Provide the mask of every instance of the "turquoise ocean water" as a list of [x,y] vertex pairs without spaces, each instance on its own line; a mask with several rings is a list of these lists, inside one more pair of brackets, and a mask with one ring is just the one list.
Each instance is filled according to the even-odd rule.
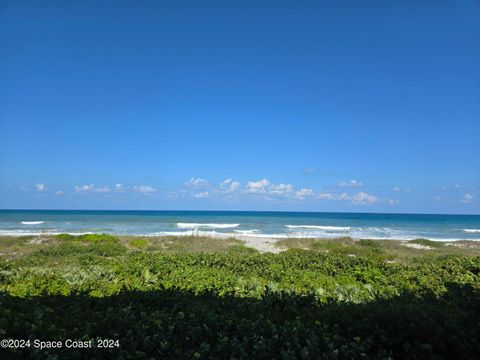
[[329,238],[343,236],[349,236],[355,238],[385,239],[408,239],[425,238],[435,240],[457,240],[461,239],[480,240],[480,215],[446,215],[400,214],[344,213],[272,212],[202,211],[74,211],[52,210],[0,210],[0,235],[24,235],[70,233],[74,234],[89,233],[106,233],[122,235],[188,235],[192,234],[205,235],[245,235],[257,237],[308,237]]

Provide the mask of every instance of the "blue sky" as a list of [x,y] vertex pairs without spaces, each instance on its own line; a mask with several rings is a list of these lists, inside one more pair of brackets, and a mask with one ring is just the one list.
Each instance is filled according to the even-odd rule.
[[0,208],[133,209],[200,209],[463,213],[480,213],[480,4],[475,1],[315,1],[238,2],[70,1],[6,1],[0,7]]

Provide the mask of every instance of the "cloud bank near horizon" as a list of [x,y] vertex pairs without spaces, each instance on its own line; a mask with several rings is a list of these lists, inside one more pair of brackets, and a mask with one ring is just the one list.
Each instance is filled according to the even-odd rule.
[[[76,184],[69,188],[57,188],[44,182],[38,182],[28,186],[8,187],[10,192],[15,190],[27,194],[32,189],[38,199],[57,198],[74,203],[86,199],[94,200],[101,203],[115,202],[119,201],[123,204],[128,204],[135,199],[143,199],[151,204],[162,199],[179,200],[189,203],[193,206],[204,206],[208,204],[272,204],[272,206],[306,205],[325,204],[343,204],[350,208],[355,207],[364,208],[375,205],[393,209],[399,205],[404,204],[412,194],[412,188],[405,186],[390,186],[382,191],[373,189],[362,181],[353,179],[336,182],[322,188],[299,186],[286,182],[275,182],[264,177],[245,181],[229,178],[218,181],[213,181],[200,177],[191,177],[180,185],[167,188],[160,188],[154,184],[126,184],[122,182],[98,185],[93,183]],[[456,185],[439,187],[436,194],[431,194],[427,201],[432,204],[447,203],[455,203],[465,207],[470,207],[477,202],[477,187],[464,187]],[[445,196],[450,192],[451,197]],[[413,195],[418,197],[418,192]],[[441,192],[442,196],[437,194]]]

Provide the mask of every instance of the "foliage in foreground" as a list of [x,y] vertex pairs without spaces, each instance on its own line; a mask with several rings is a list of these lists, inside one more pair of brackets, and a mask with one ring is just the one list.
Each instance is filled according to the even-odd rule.
[[121,348],[84,350],[66,349],[43,351],[28,349],[7,353],[9,358],[31,357],[40,359],[58,356],[73,358],[195,358],[278,359],[426,358],[475,358],[480,351],[480,257],[462,257],[428,258],[424,261],[409,265],[387,262],[376,254],[375,245],[367,242],[362,244],[369,252],[353,257],[348,254],[298,250],[291,250],[278,254],[260,254],[243,250],[214,253],[172,254],[129,251],[114,238],[106,238],[67,239],[15,260],[0,259],[0,334],[2,338],[37,338],[46,340],[108,338],[119,340]]

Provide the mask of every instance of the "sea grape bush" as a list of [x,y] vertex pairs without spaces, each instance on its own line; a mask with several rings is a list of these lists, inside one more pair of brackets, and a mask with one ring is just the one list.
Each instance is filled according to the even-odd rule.
[[[408,265],[387,262],[373,251],[361,256],[353,256],[292,249],[279,254],[262,254],[247,251],[216,253],[174,254],[143,252],[137,249],[130,251],[108,234],[94,237],[73,238],[59,235],[57,243],[15,260],[0,259],[0,334],[5,338],[88,339],[101,337],[119,339],[121,348],[106,350],[56,350],[42,351],[27,349],[7,353],[9,358],[139,358],[209,359],[213,358],[262,359],[443,358],[474,358],[480,351],[479,337],[480,331],[480,257],[456,257],[434,258]],[[364,246],[370,248],[375,246],[366,242]]]

